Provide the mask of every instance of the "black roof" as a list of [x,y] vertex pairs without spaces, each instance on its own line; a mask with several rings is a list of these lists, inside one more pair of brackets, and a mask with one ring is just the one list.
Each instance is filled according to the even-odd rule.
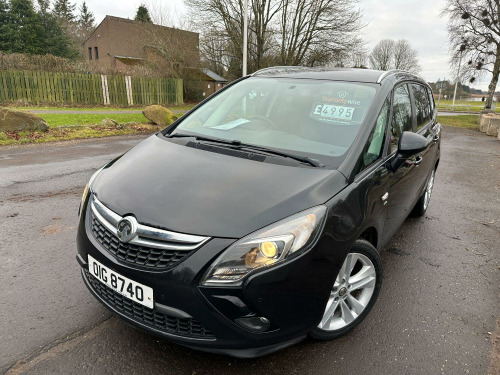
[[328,68],[326,67],[314,68],[295,66],[280,66],[262,69],[251,75],[258,77],[262,76],[288,78],[311,79],[316,79],[361,82],[374,83],[381,83],[385,78],[394,77],[398,80],[409,79],[416,80],[424,82],[421,78],[413,74],[399,70],[385,71],[350,68]]

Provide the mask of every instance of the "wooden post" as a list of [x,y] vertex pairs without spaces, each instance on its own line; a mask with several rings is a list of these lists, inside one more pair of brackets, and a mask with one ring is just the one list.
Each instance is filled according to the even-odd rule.
[[104,101],[104,105],[108,105],[110,104],[108,87],[107,76],[105,75],[101,75],[102,84],[103,96]]

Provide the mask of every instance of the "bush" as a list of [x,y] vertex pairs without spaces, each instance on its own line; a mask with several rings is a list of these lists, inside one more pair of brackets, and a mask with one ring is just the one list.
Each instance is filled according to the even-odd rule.
[[183,82],[184,96],[184,101],[187,102],[199,102],[203,100],[204,99],[200,81],[194,80],[184,80]]

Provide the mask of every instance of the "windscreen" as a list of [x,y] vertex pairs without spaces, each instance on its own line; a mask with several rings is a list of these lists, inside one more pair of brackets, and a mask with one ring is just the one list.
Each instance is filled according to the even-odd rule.
[[368,84],[335,81],[319,80],[251,77],[230,87],[204,104],[192,113],[184,118],[173,133],[184,133],[238,141],[248,144],[270,148],[312,158],[328,166],[338,167],[353,142],[367,114],[376,91],[375,87]]

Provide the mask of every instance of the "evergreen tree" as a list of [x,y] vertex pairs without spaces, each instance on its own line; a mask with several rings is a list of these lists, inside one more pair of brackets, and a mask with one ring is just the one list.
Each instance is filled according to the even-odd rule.
[[66,28],[62,26],[60,21],[53,14],[40,10],[38,15],[40,23],[42,27],[42,32],[41,37],[43,41],[44,53],[48,53],[57,56],[69,58],[77,57],[78,53],[73,47],[73,43]]
[[48,13],[50,6],[50,0],[37,0],[38,4],[39,12],[42,14]]
[[69,23],[73,22],[76,18],[74,14],[76,6],[77,5],[72,3],[68,0],[56,0],[54,4],[54,12],[55,16],[64,22]]
[[12,32],[10,28],[11,23],[9,21],[9,8],[8,4],[6,0],[0,0],[0,51],[5,52],[10,51],[11,47],[11,36]]
[[41,54],[46,53],[44,50],[44,41],[42,35],[43,29],[39,21],[39,18],[35,11],[33,3],[31,0],[11,0],[10,5],[9,17],[7,25],[8,36],[11,41],[11,44],[9,52],[35,54]]
[[94,15],[88,8],[85,1],[84,1],[81,6],[79,10],[80,13],[78,19],[79,26],[83,33],[87,34],[92,31],[95,26],[95,20]]
[[136,21],[139,21],[148,23],[152,23],[151,16],[150,18],[149,12],[146,6],[144,5],[140,5],[137,11],[135,18]]

